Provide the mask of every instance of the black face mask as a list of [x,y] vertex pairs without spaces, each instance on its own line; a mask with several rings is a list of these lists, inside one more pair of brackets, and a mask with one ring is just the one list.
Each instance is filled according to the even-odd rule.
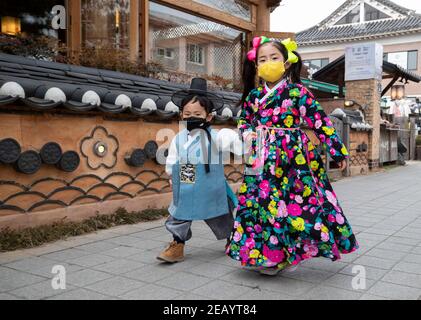
[[187,130],[190,131],[194,130],[195,129],[202,129],[206,130],[209,126],[210,124],[206,119],[197,117],[190,117],[183,120],[187,122]]
[[[185,122],[187,122],[187,131],[191,131],[195,129],[202,129],[206,132],[209,142],[212,143],[211,135],[209,131],[209,130],[206,129],[210,127],[210,122],[208,122],[205,118],[193,117],[189,117],[184,119]],[[208,155],[208,163],[205,163],[205,167],[206,173],[210,173],[210,164],[209,166],[210,160],[210,152]]]

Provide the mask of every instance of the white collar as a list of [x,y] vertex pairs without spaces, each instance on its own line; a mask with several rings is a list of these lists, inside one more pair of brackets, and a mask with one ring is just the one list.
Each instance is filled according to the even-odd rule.
[[190,131],[188,131],[188,136],[193,137],[197,136],[200,132],[202,129],[194,129]]
[[184,148],[187,149],[192,143],[196,138],[198,136],[201,134],[201,130],[203,129],[195,129],[191,131],[189,131],[187,133],[187,142],[184,144]]
[[264,102],[265,100],[269,98],[270,95],[286,83],[286,79],[283,79],[279,82],[271,89],[268,87],[266,81],[265,84],[265,88],[267,92],[267,94],[260,100],[259,101],[260,104]]

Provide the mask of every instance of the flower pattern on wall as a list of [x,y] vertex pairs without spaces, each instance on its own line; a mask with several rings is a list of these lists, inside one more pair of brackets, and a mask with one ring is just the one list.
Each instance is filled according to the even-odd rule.
[[99,126],[94,128],[90,136],[86,137],[82,140],[80,145],[81,153],[87,160],[87,164],[90,169],[96,170],[102,167],[109,169],[113,168],[117,162],[117,155],[119,147],[119,143],[116,137],[108,133],[108,131],[103,126]]

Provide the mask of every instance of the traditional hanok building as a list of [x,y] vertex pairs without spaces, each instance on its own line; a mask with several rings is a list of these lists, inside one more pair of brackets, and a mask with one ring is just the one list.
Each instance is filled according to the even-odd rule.
[[[139,61],[145,64],[151,62],[162,64],[167,71],[175,71],[188,74],[204,74],[223,78],[227,80],[238,80],[245,44],[254,31],[269,31],[270,14],[282,0],[156,0],[45,0],[33,2],[18,0],[16,1],[3,1],[0,5],[0,11],[2,34],[46,35],[66,46],[72,54],[80,52],[84,47],[107,48],[117,48],[126,52],[127,59]],[[62,27],[57,28],[51,23],[55,20],[60,23],[66,20]]]
[[[126,73],[49,61],[42,57],[43,50],[35,50],[41,54],[37,59],[0,53],[0,227],[15,228],[45,224],[62,219],[80,220],[93,215],[113,213],[119,207],[137,211],[151,207],[168,207],[172,196],[170,185],[163,166],[169,141],[179,129],[178,109],[171,101],[172,92],[188,87],[184,85]],[[72,54],[90,46],[119,48],[126,53],[125,59],[140,60],[145,63],[158,60],[168,69],[191,76],[209,74],[235,81],[241,66],[240,62],[247,42],[254,33],[268,31],[270,13],[281,1],[264,0],[258,1],[146,0],[113,0],[21,1],[0,2],[1,30],[7,41],[0,43],[0,49],[13,45],[10,36],[16,35],[21,38],[43,35],[66,44]],[[214,127],[235,127],[240,95],[232,92],[217,91],[224,99],[224,105],[215,118]],[[50,22],[55,17],[48,14],[55,5],[63,5],[66,15],[66,29],[55,29]],[[241,180],[242,170],[241,160],[226,166],[226,175],[229,182],[235,186]],[[32,48],[21,46],[23,56],[26,51]]]
[[[341,6],[325,19],[315,26],[296,34],[296,38],[300,46],[300,51],[311,73],[315,72],[344,55],[346,47],[353,44],[365,42],[376,42],[384,46],[384,60],[397,65],[410,72],[417,74],[421,73],[421,59],[420,55],[421,45],[421,16],[414,11],[400,6],[389,0],[347,0]],[[421,97],[421,85],[414,82],[405,86],[407,97]],[[390,83],[390,79],[385,79],[383,83],[383,89]],[[390,90],[386,95],[390,97]]]

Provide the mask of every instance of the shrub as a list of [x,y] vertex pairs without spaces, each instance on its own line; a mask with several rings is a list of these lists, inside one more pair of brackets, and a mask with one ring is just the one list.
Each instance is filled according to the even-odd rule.
[[124,209],[120,207],[114,214],[108,215],[97,215],[79,222],[72,222],[63,220],[52,224],[18,230],[14,230],[7,228],[0,230],[0,252],[16,250],[19,249],[30,248],[69,237],[81,235],[121,225],[130,224],[155,220],[168,216],[168,211],[164,209],[149,209],[139,212],[128,212]]

